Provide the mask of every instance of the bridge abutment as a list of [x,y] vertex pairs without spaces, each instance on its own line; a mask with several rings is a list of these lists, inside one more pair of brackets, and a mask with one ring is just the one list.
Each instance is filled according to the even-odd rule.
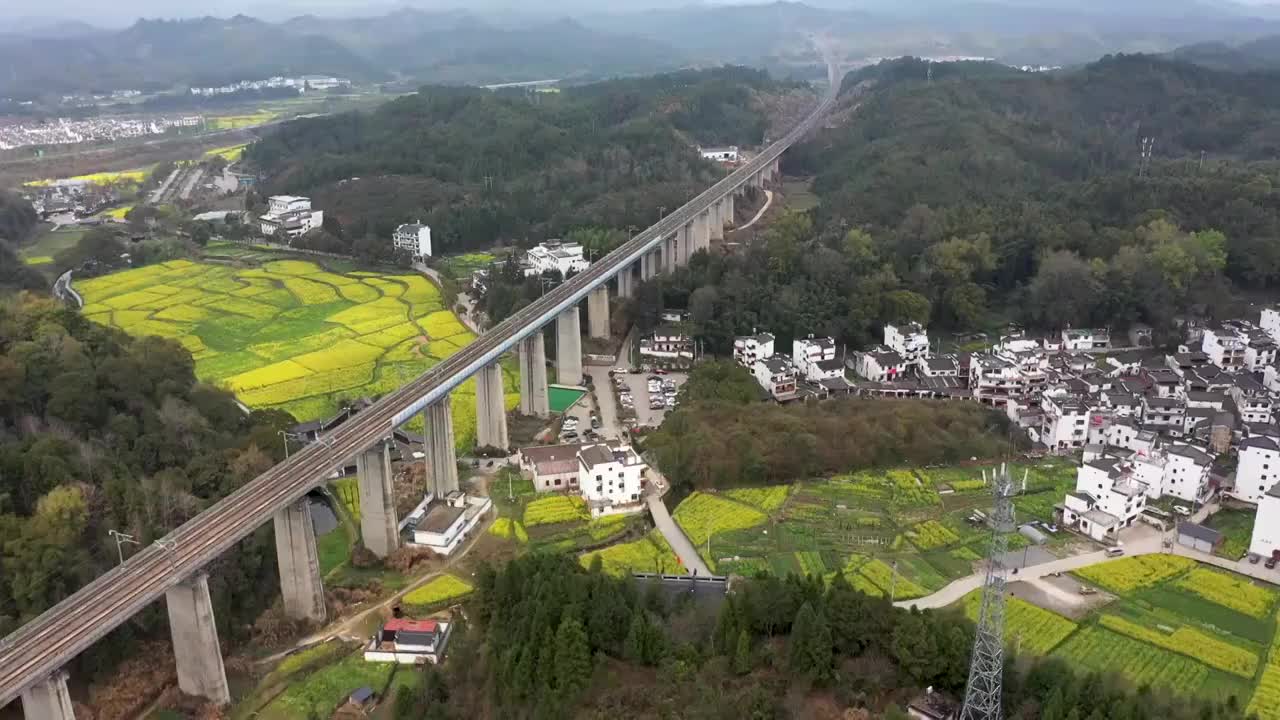
[[544,333],[540,329],[520,342],[519,348],[521,407],[521,413],[527,416],[546,417],[550,415]]
[[363,545],[379,558],[384,558],[399,546],[398,523],[394,506],[393,479],[390,463],[390,452],[386,441],[380,440],[373,446],[357,454],[356,460],[361,510],[361,532]]
[[67,684],[68,675],[65,670],[58,670],[49,677],[29,687],[21,692],[24,720],[76,720]]
[[176,664],[179,688],[185,694],[202,697],[219,704],[229,704],[230,697],[206,575],[200,573],[166,590],[166,600]]
[[477,429],[476,444],[480,447],[494,447],[506,450],[510,445],[505,404],[505,395],[502,370],[497,362],[482,369],[476,376]]
[[608,284],[603,284],[591,292],[588,297],[588,330],[591,338],[608,339],[610,335],[610,314]]
[[576,386],[581,385],[583,381],[580,319],[578,306],[574,305],[563,312],[556,318],[557,336],[557,379],[560,384]]
[[285,614],[292,619],[322,623],[326,618],[326,609],[313,522],[308,502],[305,497],[276,512],[273,520],[281,589]]

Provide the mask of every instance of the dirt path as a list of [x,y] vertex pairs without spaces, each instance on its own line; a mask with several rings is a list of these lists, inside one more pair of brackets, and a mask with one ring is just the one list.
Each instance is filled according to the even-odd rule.
[[732,228],[732,231],[739,231],[748,229],[758,222],[769,209],[773,201],[774,197],[773,191],[765,189],[766,201],[757,213],[750,221],[738,228]]

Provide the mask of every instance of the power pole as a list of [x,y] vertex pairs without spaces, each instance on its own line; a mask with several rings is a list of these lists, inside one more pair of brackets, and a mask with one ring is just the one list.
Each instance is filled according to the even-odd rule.
[[968,680],[960,720],[1002,720],[1001,700],[1003,667],[1005,610],[1005,589],[1007,582],[1007,571],[1005,557],[1008,547],[1008,535],[1014,529],[1014,509],[1012,500],[1015,493],[1014,483],[1003,463],[992,479],[993,505],[989,556]]

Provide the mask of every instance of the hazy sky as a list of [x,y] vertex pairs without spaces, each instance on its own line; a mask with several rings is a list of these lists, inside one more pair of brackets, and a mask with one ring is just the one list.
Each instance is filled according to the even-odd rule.
[[[665,7],[700,4],[743,4],[774,1],[770,0],[603,0],[553,0],[532,5],[518,0],[373,0],[366,2],[355,0],[282,0],[272,3],[249,0],[112,0],[0,0],[4,15],[20,25],[27,25],[30,20],[77,19],[103,26],[122,26],[130,24],[139,17],[162,18],[225,16],[242,13],[267,20],[278,20],[309,13],[331,16],[372,16],[400,7],[411,6],[433,9],[463,8],[481,11],[513,6],[526,14],[534,8],[548,14],[560,13],[571,14],[661,6]],[[808,0],[811,4],[830,7],[875,5],[878,0]],[[1071,5],[1066,0],[1004,0],[1013,4],[1030,4]],[[1280,0],[1233,0],[1244,5],[1280,5]],[[0,19],[0,33],[4,33],[6,20]],[[1116,0],[1116,7],[1123,7],[1125,0]],[[1201,0],[1207,4],[1214,4],[1214,0]],[[956,0],[961,3],[975,0]]]

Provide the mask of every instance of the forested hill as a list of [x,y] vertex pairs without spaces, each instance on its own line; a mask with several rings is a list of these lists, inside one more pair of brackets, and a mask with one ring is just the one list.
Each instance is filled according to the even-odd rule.
[[689,71],[568,88],[559,93],[493,92],[464,88],[424,87],[418,94],[393,101],[368,114],[350,114],[292,122],[250,148],[246,158],[268,175],[267,191],[310,195],[327,214],[337,218],[348,241],[372,233],[386,238],[397,224],[419,219],[432,225],[437,253],[490,244],[495,240],[556,235],[576,226],[645,227],[655,221],[659,207],[675,208],[715,179],[721,171],[698,157],[692,144],[759,145],[767,128],[766,99],[797,90],[756,70],[728,67],[706,71]]
[[[278,430],[292,424],[292,418],[274,411],[244,416],[229,393],[196,382],[191,354],[172,340],[151,337],[136,339],[94,323],[56,301],[25,293],[0,297],[0,536],[0,636],[7,633],[117,564],[117,550],[108,530],[130,533],[145,546],[278,461]],[[210,586],[225,639],[234,641],[272,600],[276,574],[269,528],[264,528],[212,564]],[[78,660],[86,678],[106,672],[136,649],[134,636],[167,633],[162,604],[137,616]]]
[[[786,171],[814,174],[822,205],[816,220],[819,237],[830,247],[861,257],[854,284],[915,293],[909,304],[856,312],[857,325],[870,318],[861,340],[869,340],[878,322],[903,313],[958,331],[992,323],[994,318],[1018,319],[1047,329],[1096,323],[1119,327],[1136,320],[1167,328],[1175,315],[1194,309],[1220,314],[1231,300],[1233,286],[1268,289],[1280,281],[1280,194],[1273,188],[1280,137],[1280,74],[1223,72],[1146,56],[1113,56],[1074,72],[1012,75],[986,67],[937,67],[930,83],[922,65],[881,68],[879,83],[862,97],[849,122],[788,154]],[[1140,178],[1143,138],[1155,139],[1150,165]]]

